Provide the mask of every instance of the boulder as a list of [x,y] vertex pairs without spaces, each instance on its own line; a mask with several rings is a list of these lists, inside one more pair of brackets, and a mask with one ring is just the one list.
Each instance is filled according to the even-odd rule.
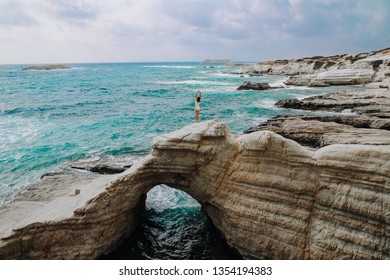
[[255,82],[245,81],[241,86],[236,89],[239,90],[265,90],[273,88],[267,83],[263,82]]

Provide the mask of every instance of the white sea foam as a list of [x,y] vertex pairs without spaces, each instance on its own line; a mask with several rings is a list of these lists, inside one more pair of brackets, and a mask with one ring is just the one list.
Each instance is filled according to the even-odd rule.
[[276,108],[275,103],[275,101],[270,99],[264,99],[260,101],[258,101],[253,103],[253,105],[263,108],[271,109]]
[[286,86],[286,89],[301,90],[303,91],[308,90],[315,90],[315,88],[304,86]]
[[171,85],[177,85],[175,84],[184,85],[202,85],[221,86],[228,86],[232,84],[227,82],[223,82],[204,80],[184,80],[182,81],[157,81],[153,82],[156,84]]
[[38,121],[34,119],[30,119],[19,117],[4,117],[0,119],[0,127],[2,128],[0,131],[0,150],[3,152],[12,149],[12,145],[19,143],[29,143],[38,137],[42,124]]
[[257,118],[253,118],[252,124],[255,125],[257,125],[264,122],[268,120],[268,118],[263,117],[259,117]]
[[232,74],[224,72],[214,72],[210,73],[211,76],[218,77],[225,77],[236,78],[240,76],[237,74]]
[[283,83],[288,80],[288,78],[284,78],[270,83],[268,84],[272,87],[285,87],[287,86]]
[[196,66],[187,66],[171,65],[145,65],[141,67],[150,68],[163,68],[180,69],[190,69],[199,68]]
[[351,109],[345,109],[343,110],[342,110],[341,114],[344,115],[356,115],[356,112],[352,112],[354,111]]
[[185,193],[175,189],[169,187],[164,185],[158,185],[152,189],[148,192],[146,201],[145,206],[148,210],[152,209],[158,212],[161,212],[167,209],[173,209],[185,207],[186,208],[199,208],[200,206],[191,196]]

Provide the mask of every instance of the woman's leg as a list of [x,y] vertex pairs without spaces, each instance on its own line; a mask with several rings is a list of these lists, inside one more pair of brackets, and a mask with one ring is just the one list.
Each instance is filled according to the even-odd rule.
[[199,111],[197,110],[195,110],[196,120],[196,122],[199,122]]

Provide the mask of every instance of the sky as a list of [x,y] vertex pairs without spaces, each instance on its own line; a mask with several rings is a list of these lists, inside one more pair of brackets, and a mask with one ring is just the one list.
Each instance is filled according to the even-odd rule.
[[321,55],[349,54],[374,51],[390,47],[390,0],[384,0],[0,0],[0,64],[63,63],[114,62],[142,62],[199,61],[206,59],[230,59],[237,62],[254,62],[278,59],[287,59]]

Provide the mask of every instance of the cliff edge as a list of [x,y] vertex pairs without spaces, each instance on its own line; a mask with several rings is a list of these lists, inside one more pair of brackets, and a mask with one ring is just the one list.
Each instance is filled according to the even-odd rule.
[[[214,223],[225,236],[229,244],[237,249],[245,258],[254,259],[390,259],[390,145],[330,145],[315,151],[309,150],[295,142],[269,131],[260,131],[236,137],[230,136],[226,124],[214,120],[190,125],[174,132],[156,137],[152,143],[152,153],[121,174],[86,178],[84,184],[78,184],[79,194],[74,193],[74,186],[68,185],[43,202],[33,202],[33,196],[18,200],[0,209],[0,259],[93,259],[119,245],[124,238],[133,232],[147,192],[153,187],[162,183],[189,193],[202,205]],[[31,204],[37,204],[32,212]]]

